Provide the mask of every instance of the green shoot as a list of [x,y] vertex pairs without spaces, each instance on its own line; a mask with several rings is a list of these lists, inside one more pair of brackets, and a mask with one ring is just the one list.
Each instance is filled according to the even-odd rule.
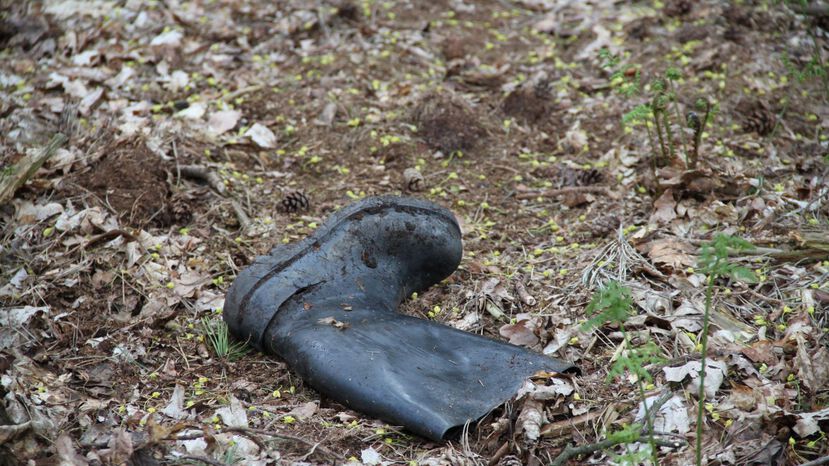
[[213,321],[207,318],[202,318],[201,323],[203,334],[212,347],[217,358],[229,361],[235,361],[239,359],[249,352],[250,348],[244,343],[240,342],[231,342],[229,336],[229,331],[227,325],[224,321]]
[[615,464],[624,465],[638,465],[644,463],[653,453],[645,451],[630,451],[627,446],[639,441],[642,431],[642,424],[625,425],[622,430],[608,434],[608,439],[618,444],[622,444],[626,445],[626,449],[625,453],[621,455],[611,455]]
[[[609,381],[628,372],[635,376],[640,398],[643,405],[647,422],[646,430],[653,464],[658,464],[656,456],[657,451],[653,433],[653,416],[651,416],[645,394],[645,382],[652,383],[652,377],[645,367],[650,364],[663,362],[658,346],[651,340],[638,346],[634,346],[624,324],[633,312],[631,292],[629,288],[615,281],[611,281],[594,295],[585,312],[592,317],[581,327],[585,330],[595,328],[607,321],[618,324],[623,335],[626,351],[619,356],[613,363],[607,377]],[[631,443],[637,441],[641,431],[640,427]]]
[[[644,124],[652,149],[652,165],[654,176],[657,168],[682,159],[687,168],[694,169],[697,165],[702,134],[714,116],[716,108],[710,104],[708,98],[702,97],[697,100],[696,109],[706,115],[702,119],[692,110],[684,118],[679,109],[678,83],[682,78],[682,71],[675,67],[668,67],[663,75],[650,81],[648,86],[642,87],[640,71],[632,65],[622,64],[619,56],[611,54],[607,49],[602,49],[599,53],[602,68],[611,71],[610,84],[619,93],[627,98],[644,93],[648,103],[639,104],[622,116],[622,124],[626,127]],[[682,128],[690,128],[693,132],[693,139],[691,144],[683,130],[676,136],[675,126]]]
[[753,248],[752,244],[740,238],[723,234],[716,234],[712,241],[704,245],[701,249],[699,263],[701,272],[707,276],[706,284],[705,307],[701,337],[701,361],[696,432],[695,460],[697,466],[702,466],[702,436],[705,401],[705,392],[704,388],[707,358],[708,335],[714,283],[720,277],[728,277],[750,283],[756,280],[754,273],[750,269],[729,262],[728,257],[730,250],[741,251]]

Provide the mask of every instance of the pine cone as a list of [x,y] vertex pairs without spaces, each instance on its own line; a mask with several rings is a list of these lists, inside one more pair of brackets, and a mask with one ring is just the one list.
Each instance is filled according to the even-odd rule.
[[281,202],[282,210],[287,213],[292,213],[301,210],[309,210],[310,204],[308,197],[301,191],[291,191],[286,193]]
[[606,237],[611,236],[616,232],[619,227],[621,220],[619,216],[611,214],[595,218],[590,226],[590,228],[594,237]]
[[506,455],[498,462],[498,466],[523,466],[524,463],[517,457],[514,455]]
[[732,5],[724,9],[722,14],[723,16],[729,24],[749,28],[753,28],[755,25],[751,10],[736,5]]
[[441,43],[441,50],[444,58],[448,61],[464,58],[468,52],[468,45],[463,38],[456,36],[450,36]]
[[684,16],[691,12],[693,6],[693,2],[689,0],[672,0],[674,1],[669,1],[663,9],[663,13],[667,16],[671,17],[675,17]]
[[742,120],[742,128],[747,132],[755,132],[761,136],[765,136],[771,133],[774,129],[776,125],[776,117],[774,113],[764,102],[760,101],[751,102],[743,100],[736,107],[737,112],[741,115]]
[[595,169],[590,169],[586,170],[581,170],[581,173],[579,177],[577,186],[584,186],[593,185],[599,183],[603,180],[603,176],[601,172]]
[[596,184],[602,181],[603,178],[602,173],[595,169],[587,169],[587,170],[576,168],[565,167],[560,170],[561,184],[562,187],[585,186]]

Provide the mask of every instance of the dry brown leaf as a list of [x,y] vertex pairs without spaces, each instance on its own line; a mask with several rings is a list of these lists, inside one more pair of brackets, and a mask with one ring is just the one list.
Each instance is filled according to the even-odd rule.
[[208,127],[215,135],[220,135],[234,128],[242,116],[241,112],[234,110],[225,110],[212,113],[209,118],[208,123]]
[[829,352],[825,347],[821,347],[816,351],[809,347],[805,339],[802,335],[798,335],[797,339],[798,345],[797,355],[795,363],[798,373],[798,377],[804,384],[808,388],[814,393],[818,390],[825,389],[829,380]]
[[500,335],[508,339],[511,344],[522,346],[532,346],[539,342],[539,338],[536,334],[540,326],[540,319],[529,314],[517,314],[515,323],[503,325],[499,330]]
[[674,199],[674,195],[672,189],[667,189],[654,203],[654,212],[652,213],[649,221],[658,225],[666,224],[677,218],[676,206],[677,204]]
[[286,414],[294,417],[300,420],[306,420],[312,417],[318,410],[319,406],[317,402],[308,402],[296,407]]
[[340,330],[346,329],[350,327],[350,324],[346,322],[342,322],[337,320],[333,317],[329,317],[318,319],[317,323],[325,325],[330,325]]
[[518,417],[516,422],[516,426],[519,432],[522,432],[525,443],[531,445],[537,442],[545,418],[543,413],[544,407],[543,403],[532,399],[527,399],[523,405],[521,412]]
[[67,434],[62,433],[55,442],[55,446],[57,453],[58,459],[61,465],[70,466],[85,466],[89,464],[84,458],[77,453],[74,447],[72,439]]
[[677,239],[667,238],[651,241],[649,247],[648,255],[655,264],[669,267],[675,270],[683,270],[694,265],[697,261],[693,255],[694,248],[690,245]]

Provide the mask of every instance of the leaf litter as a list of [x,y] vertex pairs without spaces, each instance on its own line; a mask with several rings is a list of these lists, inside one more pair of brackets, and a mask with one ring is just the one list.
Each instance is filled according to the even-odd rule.
[[[666,362],[644,368],[653,376],[643,403],[658,407],[653,426],[686,442],[659,449],[660,464],[692,463],[705,278],[698,268],[699,249],[716,231],[741,236],[757,246],[734,259],[753,270],[755,280],[719,282],[711,318],[703,445],[708,464],[796,464],[826,457],[829,277],[827,185],[826,22],[786,3],[547,1],[495,2],[228,2],[84,2],[57,0],[41,5],[11,4],[0,21],[0,162],[0,183],[61,129],[71,137],[0,209],[0,421],[0,456],[75,464],[201,460],[241,464],[329,464],[348,460],[368,464],[547,464],[570,445],[592,445],[646,415],[633,373],[606,379],[611,362],[629,353],[622,330],[611,325],[583,332],[584,310],[596,288],[615,278],[631,288],[636,311],[627,324],[633,342],[653,340]],[[463,226],[465,254],[460,270],[444,283],[407,301],[402,311],[529,347],[579,364],[582,376],[542,374],[527,382],[516,398],[449,443],[433,444],[321,398],[279,362],[251,353],[230,364],[219,356],[200,330],[202,319],[220,319],[223,295],[236,272],[273,245],[302,239],[334,209],[365,195],[401,192],[423,196],[453,209]],[[681,72],[674,91],[680,120],[702,94],[718,108],[702,139],[695,168],[678,159],[655,168],[650,127],[622,124],[623,117],[648,99],[619,92],[620,78],[648,82],[672,66]],[[627,446],[583,455],[579,461],[607,464]],[[621,78],[603,67],[602,50],[623,59]],[[284,193],[301,193],[301,209],[283,209]],[[690,132],[676,124],[670,128],[686,147]]]

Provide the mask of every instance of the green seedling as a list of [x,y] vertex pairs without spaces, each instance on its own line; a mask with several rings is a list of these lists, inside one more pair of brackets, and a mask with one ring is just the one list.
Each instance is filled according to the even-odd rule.
[[752,244],[740,238],[723,234],[716,234],[712,241],[704,245],[701,249],[699,263],[699,269],[706,277],[705,307],[701,337],[701,370],[700,368],[696,435],[695,458],[697,466],[702,466],[702,441],[703,419],[705,408],[705,395],[704,384],[706,372],[708,337],[713,291],[716,280],[721,277],[728,277],[750,283],[757,281],[755,273],[748,268],[729,262],[729,251],[741,251],[753,248]]
[[[633,127],[641,125],[645,126],[652,150],[652,167],[655,175],[656,168],[664,166],[680,158],[688,169],[694,169],[699,159],[699,151],[701,140],[706,128],[716,114],[717,106],[710,103],[709,98],[701,97],[696,100],[694,110],[690,111],[683,117],[679,108],[678,82],[683,79],[681,70],[671,66],[660,76],[650,81],[647,86],[643,86],[639,68],[629,64],[622,64],[619,56],[611,54],[607,49],[602,49],[598,54],[604,68],[611,71],[610,84],[624,97],[630,99],[638,95],[646,98],[646,102],[637,105],[622,116],[622,123],[628,133]],[[694,138],[689,144],[683,132],[681,137],[677,137],[673,128],[677,126],[691,129]]]
[[[584,331],[597,328],[607,322],[618,325],[623,335],[623,343],[627,349],[612,364],[607,379],[610,381],[629,372],[635,376],[640,399],[644,407],[648,440],[652,464],[658,464],[656,444],[653,434],[653,417],[646,399],[645,390],[646,382],[651,385],[652,377],[645,367],[650,364],[656,364],[664,362],[657,345],[651,340],[636,347],[632,342],[629,334],[626,330],[625,323],[633,313],[631,289],[615,281],[611,281],[595,294],[586,309],[586,314],[592,317],[581,326]],[[637,464],[643,460],[638,453],[632,453],[636,458],[628,457],[631,453],[620,456],[626,463]],[[629,443],[637,442],[642,429],[639,425]],[[631,431],[623,430],[612,435],[631,435]]]
[[218,320],[211,320],[207,318],[202,318],[201,323],[203,336],[208,340],[216,355],[220,359],[228,361],[235,361],[241,358],[251,350],[245,343],[239,342],[231,342],[229,335],[229,330],[227,325],[224,321]]

